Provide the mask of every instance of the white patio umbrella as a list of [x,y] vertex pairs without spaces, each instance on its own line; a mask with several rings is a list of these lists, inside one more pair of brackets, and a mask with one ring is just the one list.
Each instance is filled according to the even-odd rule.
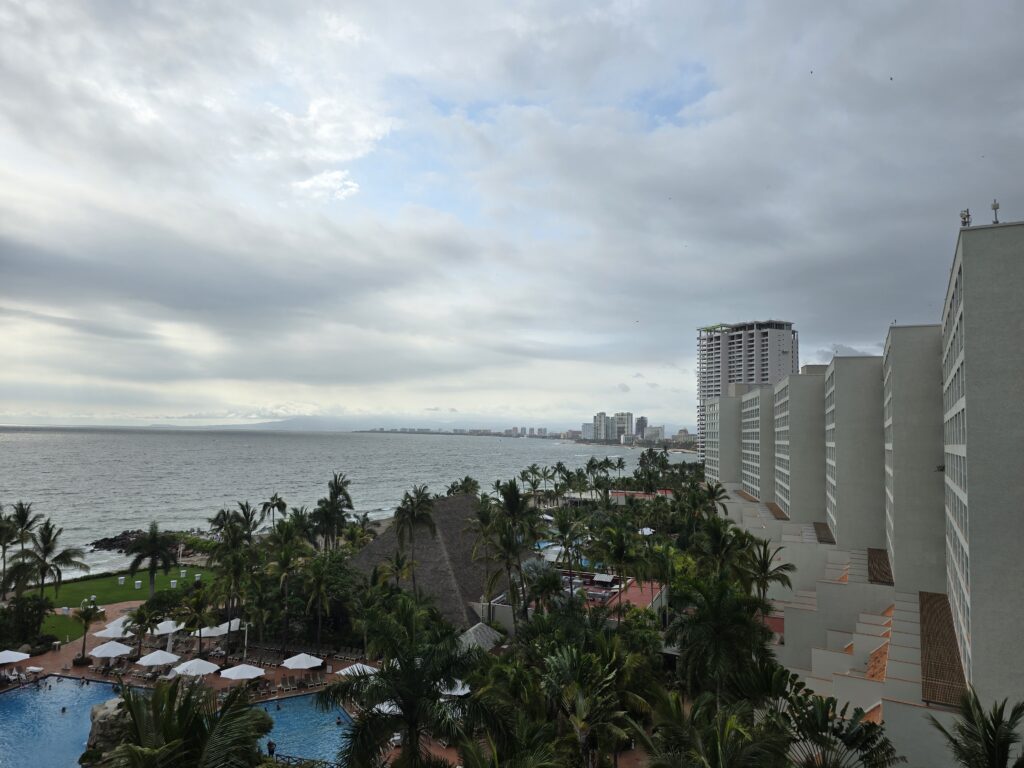
[[218,625],[218,628],[223,628],[225,632],[232,631],[236,631],[240,628],[241,624],[241,620],[238,618],[236,618]]
[[648,527],[644,527],[639,529],[638,533],[643,536],[650,536],[655,532],[653,528]]
[[344,675],[348,676],[353,675],[371,675],[376,673],[377,669],[368,665],[358,662],[336,672],[337,675]]
[[106,629],[117,628],[123,628],[129,620],[129,616],[121,616],[113,621],[105,624]]
[[172,620],[166,620],[157,625],[157,627],[150,633],[159,636],[178,632],[184,628],[184,624],[179,623]]
[[131,653],[132,648],[116,641],[110,641],[94,648],[88,655],[97,658],[113,658]]
[[309,654],[301,653],[285,660],[282,664],[285,668],[295,670],[314,668],[322,664],[323,660]]
[[174,667],[174,671],[180,675],[195,676],[201,676],[215,672],[221,668],[217,665],[202,659],[195,658]]
[[204,627],[189,634],[193,637],[210,638],[222,636],[228,633],[228,629],[223,625],[218,625],[220,626]]
[[390,715],[399,714],[401,711],[395,703],[391,701],[383,702],[373,707],[373,711],[381,714]]
[[139,659],[136,663],[142,666],[165,666],[176,662],[181,658],[177,655],[160,650],[157,650]]
[[131,633],[126,630],[122,625],[111,625],[102,630],[93,634],[94,637],[105,639],[112,639],[117,640],[126,638],[131,636]]
[[43,667],[35,666],[29,666],[25,668],[25,672],[34,674],[39,673],[45,671]]
[[266,673],[264,669],[250,665],[245,664],[241,664],[227,669],[221,670],[220,675],[224,678],[234,680],[247,680],[262,676]]
[[29,654],[11,650],[0,651],[0,665],[2,665],[24,661],[31,657]]

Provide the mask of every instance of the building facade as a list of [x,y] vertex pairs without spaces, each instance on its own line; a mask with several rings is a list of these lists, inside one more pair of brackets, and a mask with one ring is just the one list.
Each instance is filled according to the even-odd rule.
[[835,356],[826,368],[824,390],[825,466],[825,501],[826,521],[838,545],[846,549],[881,548],[885,546],[884,505],[884,442],[882,408],[882,358],[875,356]]
[[1024,614],[1018,597],[1024,582],[1024,561],[1019,544],[1024,533],[1024,466],[1020,460],[1024,437],[1024,399],[1019,394],[1024,375],[1024,305],[1020,302],[1024,280],[1024,223],[970,227],[960,231],[943,308],[942,339],[943,422],[947,584],[954,625],[966,679],[976,687],[983,702],[1010,696],[1018,700],[1024,687],[1024,665],[1019,662],[1020,641],[1024,634]]
[[773,407],[773,387],[758,387],[744,395],[741,402],[741,479],[743,491],[763,502],[775,502],[774,478],[775,449]]
[[774,488],[775,502],[790,519],[797,522],[811,523],[823,520],[825,503],[824,418],[824,366],[807,365],[801,369],[801,373],[788,376],[775,385],[772,392],[773,410],[775,468]]
[[717,325],[698,329],[697,358],[697,392],[698,450],[703,454],[705,406],[708,399],[725,394],[729,383],[753,385],[773,385],[787,375],[798,372],[799,367],[798,334],[791,322],[769,320]]
[[744,385],[730,384],[727,388],[727,394],[709,400],[707,404],[707,435],[705,461],[705,476],[709,482],[732,483],[739,483],[741,478],[741,414],[742,396],[748,388]]
[[615,429],[614,439],[618,441],[624,436],[634,436],[634,431],[633,414],[630,412],[619,412],[614,415]]
[[635,435],[640,438],[644,438],[645,434],[645,430],[648,424],[648,419],[644,416],[639,416],[635,422]]
[[940,325],[891,326],[885,342],[883,358],[883,419],[885,462],[885,540],[895,586],[901,592],[945,592],[945,536],[942,421],[943,423],[941,367],[942,335]]

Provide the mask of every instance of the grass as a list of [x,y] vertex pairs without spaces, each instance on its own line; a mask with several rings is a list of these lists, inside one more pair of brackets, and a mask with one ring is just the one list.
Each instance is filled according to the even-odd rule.
[[[103,606],[110,604],[134,600],[143,601],[149,598],[148,571],[139,571],[134,578],[123,572],[112,574],[104,574],[73,581],[65,581],[55,596],[52,584],[46,587],[45,594],[59,610],[64,605],[72,609],[79,606],[83,600],[95,595],[97,604]],[[156,591],[170,588],[170,580],[177,580],[179,589],[194,582],[195,574],[202,574],[202,579],[205,583],[213,576],[207,569],[191,566],[171,568],[168,576],[158,571],[156,577]],[[135,589],[134,584],[135,580],[142,581],[140,589]],[[118,585],[118,576],[124,576],[124,585]],[[180,578],[180,572],[183,568],[187,573],[185,579]],[[61,632],[52,632],[60,637]]]
[[[54,635],[63,643],[72,642],[81,638],[83,631],[82,625],[71,617],[60,614],[51,614],[44,619],[42,626],[41,633]],[[91,628],[94,631],[98,631],[105,625],[101,622]]]

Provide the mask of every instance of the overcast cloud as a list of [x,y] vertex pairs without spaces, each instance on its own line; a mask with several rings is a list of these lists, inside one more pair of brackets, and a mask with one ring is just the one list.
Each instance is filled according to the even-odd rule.
[[574,425],[596,410],[629,410],[672,425],[693,424],[695,327],[770,316],[797,322],[805,362],[823,362],[836,349],[878,353],[889,323],[937,322],[962,207],[984,223],[992,197],[1000,197],[1003,220],[1024,218],[1024,46],[1024,6],[1016,2],[719,3],[645,2],[222,3],[0,2],[0,423],[206,421],[314,414],[371,422]]

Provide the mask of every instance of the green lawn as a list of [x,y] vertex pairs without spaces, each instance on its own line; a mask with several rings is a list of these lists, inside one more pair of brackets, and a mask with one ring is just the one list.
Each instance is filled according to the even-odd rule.
[[[42,634],[50,634],[56,636],[63,643],[80,639],[82,635],[82,625],[69,616],[64,616],[61,614],[51,614],[45,618],[41,630]],[[105,625],[101,622],[91,628],[94,631],[98,631]]]
[[[96,595],[97,604],[103,606],[108,604],[134,600],[146,600],[149,596],[148,572],[141,571],[132,578],[125,573],[117,574],[106,574],[70,582],[64,582],[56,596],[52,585],[47,586],[45,593],[57,609],[66,606],[73,609],[79,606],[83,599]],[[168,575],[158,572],[156,579],[156,591],[170,588],[170,582],[173,578],[178,581],[178,589],[193,583],[196,574],[201,572],[203,581],[207,582],[212,576],[208,570],[192,566],[184,566],[187,574],[183,580],[180,576],[181,568],[172,568]],[[125,576],[124,585],[117,584],[119,575]],[[137,580],[142,582],[140,589],[135,589],[133,583]]]

